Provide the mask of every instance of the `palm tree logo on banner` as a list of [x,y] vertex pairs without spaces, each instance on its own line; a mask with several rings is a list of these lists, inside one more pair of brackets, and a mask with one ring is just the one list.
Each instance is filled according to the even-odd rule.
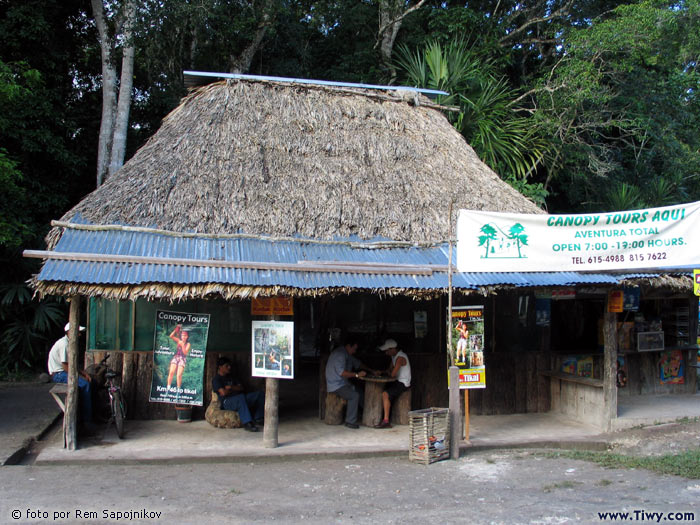
[[504,230],[500,226],[489,223],[482,225],[480,231],[482,235],[478,236],[479,246],[484,248],[484,253],[480,258],[528,258],[523,252],[522,247],[528,245],[528,236],[525,232],[525,228],[522,224],[518,223],[513,224],[508,230]]

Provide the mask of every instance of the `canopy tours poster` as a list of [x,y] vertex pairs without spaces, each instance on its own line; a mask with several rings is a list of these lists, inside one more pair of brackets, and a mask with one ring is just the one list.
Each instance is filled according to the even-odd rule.
[[460,389],[485,388],[484,336],[484,328],[483,305],[453,307],[449,327],[452,331],[452,362],[459,367]]
[[203,406],[203,379],[210,315],[167,311],[156,311],[152,383],[149,401],[156,402]]

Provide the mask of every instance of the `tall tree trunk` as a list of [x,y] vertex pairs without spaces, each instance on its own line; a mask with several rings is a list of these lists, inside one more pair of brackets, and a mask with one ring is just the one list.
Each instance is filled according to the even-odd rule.
[[113,133],[113,137],[108,177],[112,175],[124,164],[126,147],[130,108],[132,97],[134,58],[133,27],[135,16],[135,8],[133,0],[129,0],[125,8],[125,18],[124,35],[125,45],[123,49],[122,65],[119,89],[119,95]]
[[231,56],[229,60],[229,73],[244,73],[249,71],[254,56],[260,47],[267,28],[267,24],[261,24],[257,30],[253,41],[237,56]]
[[396,80],[397,72],[393,62],[393,47],[399,30],[405,17],[412,12],[422,7],[426,0],[419,0],[412,6],[403,0],[379,0],[378,4],[379,10],[379,28],[375,48],[379,45],[382,64],[389,73],[389,84],[393,84]]
[[[96,176],[96,185],[100,187],[124,162],[133,77],[134,52],[133,41],[133,29],[136,12],[135,0],[124,0],[124,4],[113,20],[108,20],[103,0],[91,0],[91,5],[96,24],[101,51],[103,103],[100,130]],[[117,81],[118,76],[115,55],[118,39],[121,35],[126,43],[123,49],[121,80]],[[108,27],[109,21],[113,27]]]
[[117,72],[112,60],[113,42],[108,33],[103,5],[101,0],[91,0],[92,9],[96,24],[101,51],[102,75],[102,110],[96,172],[96,185],[100,186],[106,179],[108,175],[108,167],[112,146],[112,130],[114,126],[116,107]]
[[256,52],[260,49],[264,37],[268,27],[272,25],[274,17],[271,15],[276,0],[266,0],[262,3],[261,10],[260,20],[253,39],[251,43],[238,55],[231,55],[229,58],[229,73],[241,73],[248,72]]

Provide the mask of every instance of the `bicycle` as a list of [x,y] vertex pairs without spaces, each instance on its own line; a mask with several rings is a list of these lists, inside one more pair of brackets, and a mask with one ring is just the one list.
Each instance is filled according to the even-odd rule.
[[109,397],[109,403],[110,415],[108,423],[114,422],[118,437],[123,440],[124,432],[124,420],[126,416],[126,405],[122,395],[120,386],[114,380],[121,375],[108,367],[107,362],[109,355],[108,353],[101,362],[95,368],[94,377],[99,378],[104,377],[104,387]]

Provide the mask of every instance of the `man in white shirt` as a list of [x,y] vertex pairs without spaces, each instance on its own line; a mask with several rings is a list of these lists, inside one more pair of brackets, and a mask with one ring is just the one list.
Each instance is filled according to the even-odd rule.
[[[56,341],[49,352],[48,361],[48,369],[51,379],[55,383],[67,383],[68,371],[68,359],[67,355],[68,343],[68,334],[70,327],[70,322],[64,328],[65,334],[62,338]],[[90,382],[91,378],[84,370],[80,370],[78,380],[80,413],[83,425],[92,425],[92,395]],[[84,331],[85,327],[79,327],[79,331]]]
[[398,379],[387,384],[382,394],[383,408],[383,420],[374,428],[392,428],[389,420],[391,405],[394,400],[410,387],[411,381],[411,370],[410,363],[406,354],[398,349],[398,345],[396,341],[392,339],[387,339],[384,344],[379,347],[379,350],[383,352],[393,360],[386,372],[389,376]]

